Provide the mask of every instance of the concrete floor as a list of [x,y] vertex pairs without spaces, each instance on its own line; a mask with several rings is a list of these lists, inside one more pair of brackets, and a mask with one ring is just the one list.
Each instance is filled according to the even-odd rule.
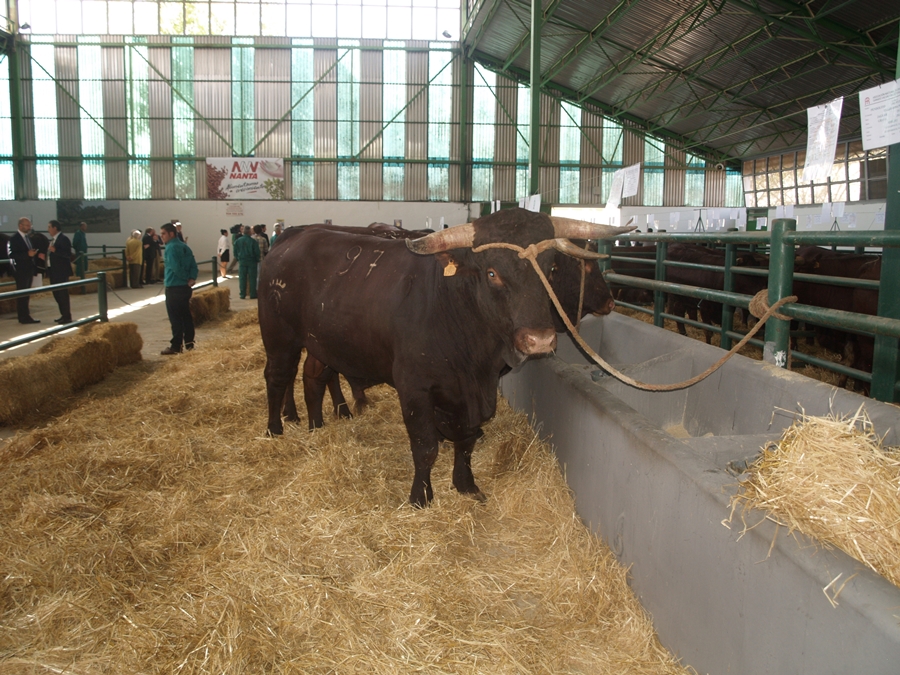
[[[136,289],[120,288],[108,291],[107,296],[110,321],[136,322],[144,342],[142,354],[145,360],[162,358],[159,352],[167,347],[171,338],[171,331],[165,308],[163,283]],[[30,303],[31,315],[42,323],[31,325],[19,325],[15,312],[0,314],[0,343],[55,326],[54,320],[59,316],[58,306],[49,291],[45,296],[32,297]],[[76,319],[98,313],[98,302],[96,292],[86,295],[71,296],[72,316]],[[220,284],[230,288],[231,292],[230,306],[233,312],[256,307],[256,300],[239,300],[237,275],[231,278],[220,280]],[[30,354],[38,350],[51,336],[17,347],[0,351],[0,359]],[[204,333],[213,329],[201,326],[197,332],[197,343],[202,344]],[[210,270],[201,270],[199,282],[208,281],[210,277]]]

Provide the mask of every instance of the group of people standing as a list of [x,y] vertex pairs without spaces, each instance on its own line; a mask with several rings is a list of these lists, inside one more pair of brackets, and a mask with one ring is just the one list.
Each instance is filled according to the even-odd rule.
[[[83,277],[87,269],[87,256],[86,223],[81,223],[73,238],[74,243],[62,232],[60,223],[56,220],[49,220],[47,228],[50,236],[46,251],[40,249],[33,240],[32,223],[28,217],[21,217],[18,222],[17,232],[8,240],[6,253],[11,261],[17,290],[23,290],[42,284],[42,272],[47,271],[51,285],[68,282],[72,273],[73,256],[78,275]],[[69,292],[67,288],[52,291],[61,315],[54,322],[61,324],[72,322]],[[20,324],[35,324],[41,322],[30,315],[30,296],[17,297],[17,316]]]
[[[267,235],[265,223],[252,226],[236,226],[229,241],[228,230],[222,229],[217,249],[217,254],[220,265],[220,276],[225,277],[227,271],[232,270],[236,262],[238,266],[239,278],[239,295],[242,300],[248,297],[253,300],[257,298],[258,275],[260,267],[271,246],[284,228],[280,222],[274,226],[274,232],[270,239]],[[233,247],[233,260],[231,251]]]

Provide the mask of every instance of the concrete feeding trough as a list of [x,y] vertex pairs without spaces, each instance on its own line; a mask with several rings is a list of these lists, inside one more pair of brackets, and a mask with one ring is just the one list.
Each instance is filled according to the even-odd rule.
[[[679,392],[651,393],[629,387],[602,372],[567,338],[561,335],[557,355],[530,362],[501,379],[502,390],[513,406],[531,413],[543,436],[550,436],[584,521],[609,543],[621,562],[630,567],[633,588],[651,615],[663,645],[700,673],[896,673],[900,659],[900,589],[839,550],[826,550],[800,535],[790,536],[757,510],[729,521],[731,496],[738,491],[738,477],[768,441],[777,441],[801,411],[810,416],[856,413],[862,403],[884,445],[900,445],[899,409],[761,362],[736,355],[705,381]],[[650,383],[676,383],[700,373],[722,356],[719,349],[614,313],[604,318],[589,317],[581,324],[581,337],[613,366],[637,380]]]

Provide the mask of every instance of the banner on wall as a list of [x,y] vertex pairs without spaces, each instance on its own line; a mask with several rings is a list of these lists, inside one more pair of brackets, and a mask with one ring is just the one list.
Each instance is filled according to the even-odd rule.
[[206,158],[207,184],[207,198],[219,200],[285,200],[284,160],[280,158],[253,158],[231,157],[229,158]]

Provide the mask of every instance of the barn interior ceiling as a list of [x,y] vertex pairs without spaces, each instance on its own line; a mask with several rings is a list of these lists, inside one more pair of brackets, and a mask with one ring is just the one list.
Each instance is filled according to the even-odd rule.
[[[895,79],[900,27],[900,2],[859,0],[542,0],[540,40],[540,73],[544,89],[572,101],[594,105],[607,115],[683,145],[684,149],[728,161],[805,148],[807,132],[806,109],[845,96],[839,140],[848,141],[862,137],[857,92]],[[527,83],[530,71],[530,0],[471,0],[461,40],[468,56],[488,67]]]

